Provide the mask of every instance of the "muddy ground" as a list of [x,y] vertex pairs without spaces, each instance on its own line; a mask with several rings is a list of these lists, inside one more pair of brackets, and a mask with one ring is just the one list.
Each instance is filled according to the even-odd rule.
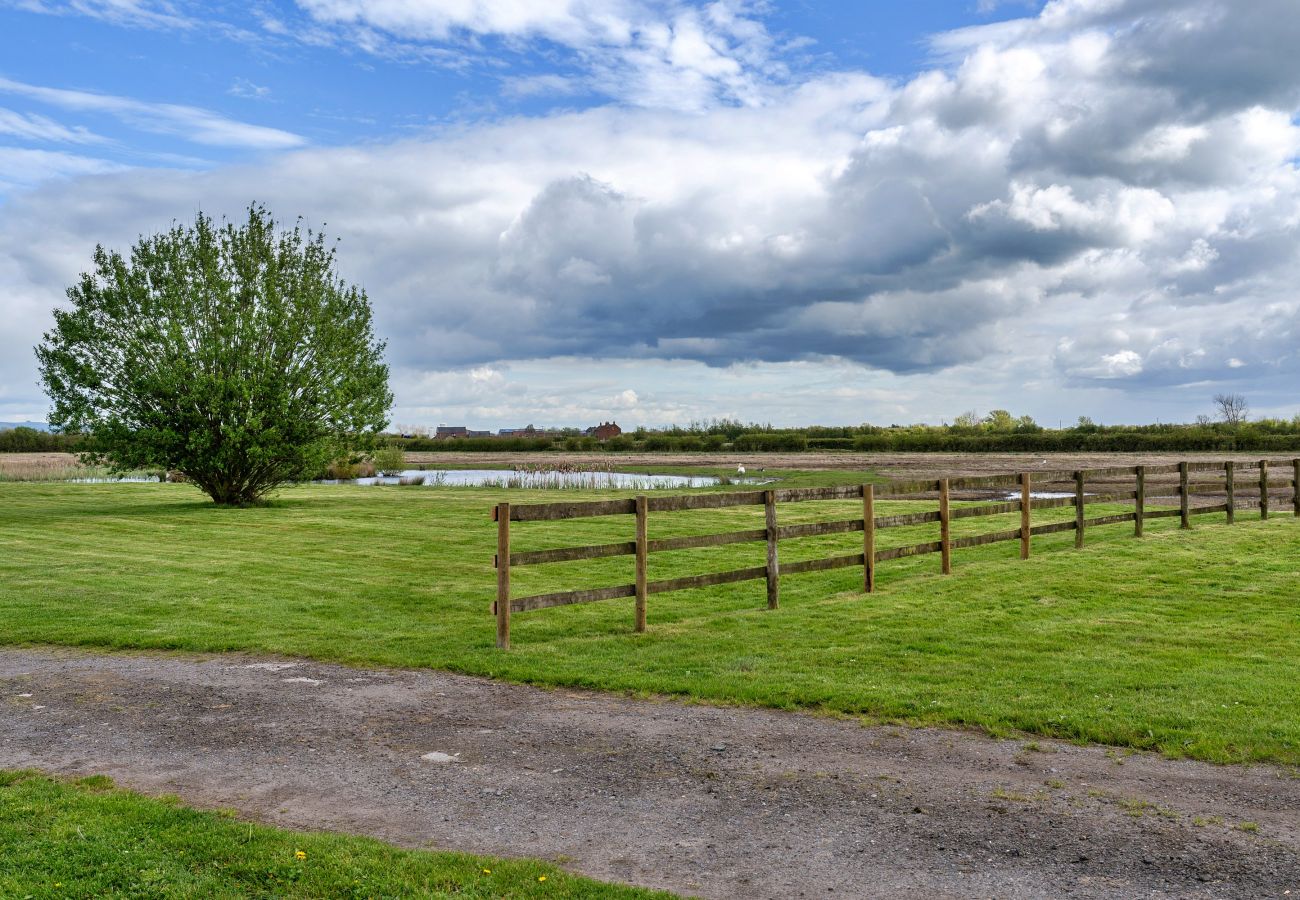
[[959,731],[878,727],[781,711],[724,708],[519,686],[436,672],[381,671],[236,655],[209,657],[91,655],[65,650],[0,649],[0,765],[80,774],[103,773],[143,791],[175,793],[195,805],[233,807],[252,818],[287,826],[367,833],[401,844],[550,859],[589,875],[715,898],[864,897],[1271,897],[1300,892],[1300,776],[1274,767],[1222,767],[1043,740],[999,740]]

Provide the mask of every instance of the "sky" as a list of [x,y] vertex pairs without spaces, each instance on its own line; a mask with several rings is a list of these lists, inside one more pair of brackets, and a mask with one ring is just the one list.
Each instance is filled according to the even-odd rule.
[[1214,393],[1244,393],[1255,416],[1300,414],[1300,20],[1293,0],[855,0],[309,0],[239,3],[150,0],[0,0],[0,421],[42,420],[48,410],[32,352],[97,243],[125,251],[140,237],[205,214],[238,218],[252,201],[339,239],[339,274],[368,291],[393,375],[395,425],[499,427],[682,424],[722,417],[780,425],[943,422],[969,410],[1007,409],[1043,423],[1187,421],[1211,412]]

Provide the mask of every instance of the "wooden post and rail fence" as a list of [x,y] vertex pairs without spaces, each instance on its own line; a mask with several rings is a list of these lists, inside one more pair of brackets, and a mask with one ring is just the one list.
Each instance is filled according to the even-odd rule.
[[[952,574],[952,551],[1007,541],[1020,541],[1020,559],[1030,558],[1032,537],[1073,530],[1076,549],[1083,547],[1087,529],[1132,521],[1135,535],[1141,538],[1146,520],[1177,516],[1182,528],[1190,528],[1192,516],[1225,512],[1228,525],[1235,522],[1241,468],[1256,468],[1260,517],[1269,518],[1269,490],[1291,489],[1293,515],[1300,516],[1300,459],[1235,466],[1234,462],[1198,462],[1071,471],[1038,471],[1016,474],[845,486],[638,497],[627,499],[514,505],[502,502],[492,509],[497,526],[497,598],[491,606],[497,622],[497,647],[509,648],[511,614],[567,605],[630,597],[634,599],[634,629],[645,632],[649,595],[764,578],[769,609],[779,608],[780,576],[850,567],[863,567],[863,590],[873,593],[880,562],[939,552],[942,574]],[[562,591],[511,599],[511,568],[626,555],[635,557],[635,583],[601,588]],[[635,516],[634,541],[517,552],[511,550],[511,524],[624,515]],[[650,554],[751,542],[766,542],[766,565],[653,581],[649,580]],[[763,505],[765,528],[650,540],[648,528],[649,513],[720,509]],[[781,564],[779,558],[780,541],[861,531],[863,535],[862,552]],[[779,503],[861,500],[862,517],[804,524],[778,525]],[[939,522],[939,540],[878,550],[876,543],[880,530]],[[956,538],[951,535],[952,520],[1010,514],[1020,512],[1019,528]],[[939,509],[878,517],[875,504],[879,499],[922,500],[935,493]],[[1018,499],[952,507],[951,493],[1019,488]],[[1032,525],[1031,510],[1074,506],[1074,520]],[[1086,518],[1086,504],[1131,502],[1134,511]],[[1087,494],[1087,482],[1133,478],[1133,489]],[[1156,487],[1161,497],[1177,496],[1178,507],[1148,509],[1148,487]],[[1073,489],[1058,496],[1033,497],[1034,488],[1063,483]],[[1224,503],[1191,506],[1193,497],[1224,494]],[[1270,464],[1291,471],[1287,480],[1270,480]],[[1148,485],[1149,476],[1177,476],[1177,484]],[[1193,473],[1199,478],[1222,475],[1222,482],[1192,482]]]

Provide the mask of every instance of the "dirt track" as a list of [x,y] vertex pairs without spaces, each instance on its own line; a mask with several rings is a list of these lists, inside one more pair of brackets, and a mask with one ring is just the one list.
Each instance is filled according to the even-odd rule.
[[368,833],[399,843],[553,859],[585,874],[713,897],[896,896],[1258,897],[1300,893],[1300,777],[1272,767],[1230,768],[1039,741],[1001,741],[957,731],[879,727],[776,711],[718,708],[523,687],[434,672],[366,671],[299,661],[249,657],[97,656],[65,651],[0,649],[0,765],[81,774],[103,772],[138,790],[175,793],[194,804],[235,807],[250,816],[283,825]]

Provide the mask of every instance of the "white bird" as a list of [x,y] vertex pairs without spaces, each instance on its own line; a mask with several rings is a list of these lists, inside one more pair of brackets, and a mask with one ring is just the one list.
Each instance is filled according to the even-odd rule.
[[745,468],[742,464],[737,466],[737,471],[736,469],[738,475],[743,475],[747,472]]

